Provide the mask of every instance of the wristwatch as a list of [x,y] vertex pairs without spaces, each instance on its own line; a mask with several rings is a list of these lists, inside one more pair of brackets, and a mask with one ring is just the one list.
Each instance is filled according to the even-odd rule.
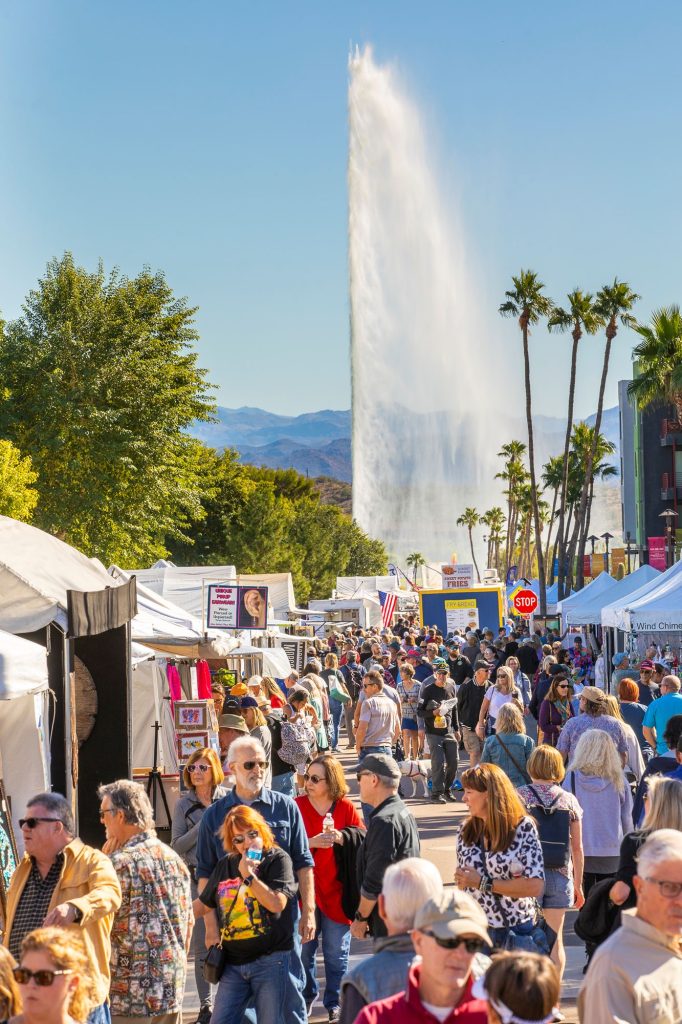
[[492,892],[492,888],[493,882],[489,877],[481,877],[481,879],[478,888],[480,892],[484,894],[488,894]]
[[366,923],[369,921],[371,915],[365,916],[361,915],[359,911],[357,911],[354,916],[354,920]]
[[75,914],[74,919],[74,923],[81,923],[83,917],[83,913],[81,909],[74,904],[70,902],[69,906],[73,907]]

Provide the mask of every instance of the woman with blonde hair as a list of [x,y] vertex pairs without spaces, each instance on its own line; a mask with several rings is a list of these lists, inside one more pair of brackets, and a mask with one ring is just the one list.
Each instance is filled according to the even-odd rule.
[[273,677],[267,676],[263,676],[261,686],[262,689],[267,698],[263,705],[269,704],[272,709],[281,709],[285,703],[285,697],[282,690]]
[[[345,704],[350,702],[351,697],[346,686],[345,679],[339,668],[337,654],[330,652],[325,657],[325,667],[320,674],[327,687],[329,707],[329,711],[331,718],[331,752],[338,752],[338,743],[340,723]],[[348,698],[348,701],[340,700],[333,695],[333,690]]]
[[523,706],[523,713],[528,714],[531,697],[531,686],[529,678],[527,674],[521,671],[520,661],[514,654],[506,659],[506,665],[512,672],[514,683],[520,693]]
[[500,666],[496,672],[496,681],[488,690],[482,704],[476,729],[476,733],[481,740],[495,731],[495,722],[501,707],[505,704],[513,702],[518,706],[519,710],[523,713],[523,705],[520,692],[515,684],[512,670],[506,666]]
[[582,810],[576,798],[560,787],[566,772],[561,754],[551,745],[539,745],[532,753],[527,766],[532,781],[518,790],[518,795],[540,823],[547,812],[552,815],[552,822],[560,822],[562,816],[566,825],[566,846],[561,850],[559,842],[543,843],[543,854],[545,873],[545,886],[542,899],[543,912],[549,925],[558,936],[550,954],[562,977],[566,966],[566,955],[563,940],[563,927],[566,911],[573,907],[579,908],[584,904],[583,881]]
[[85,1022],[90,1012],[98,1003],[94,978],[85,945],[77,930],[48,927],[34,930],[26,935],[21,945],[20,965],[14,968],[13,974],[19,988],[23,1011],[21,1018],[22,1024],[72,1024],[76,1022]]
[[580,738],[568,766],[563,788],[575,796],[583,811],[583,845],[585,857],[584,880],[585,898],[594,884],[603,878],[613,876],[618,866],[620,845],[623,837],[632,827],[632,796],[624,775],[620,756],[610,735],[599,729],[587,729]]
[[406,662],[400,664],[400,672],[399,679],[396,689],[400,699],[402,718],[401,724],[404,754],[407,760],[417,760],[419,755],[419,727],[417,711],[419,705],[421,684],[415,679],[415,668],[410,664]]
[[509,778],[513,786],[518,787],[528,782],[530,778],[527,768],[527,762],[534,748],[534,742],[526,733],[523,716],[516,703],[506,703],[500,708],[496,721],[495,734],[488,737],[484,743],[480,763],[492,763],[501,768]]
[[[217,753],[209,747],[193,751],[183,768],[183,781],[187,792],[178,799],[173,812],[171,832],[171,847],[182,857],[190,872],[192,900],[197,898],[196,867],[196,851],[199,829],[205,811],[214,802],[228,795],[228,790],[223,786],[224,774]],[[195,920],[190,949],[194,956],[194,969],[197,991],[200,1001],[200,1007],[197,1019],[198,1024],[208,1024],[212,1011],[211,987],[203,976],[203,961],[205,954],[205,924],[202,918]]]
[[17,966],[13,957],[4,946],[0,946],[0,1022],[6,1022],[20,1014],[21,1004],[19,990],[13,975],[13,970]]
[[[457,867],[454,878],[457,886],[466,890],[479,904],[485,912],[493,945],[504,946],[509,940],[512,927],[517,939],[526,935],[531,945],[535,936],[536,900],[541,896],[544,886],[543,856],[536,825],[504,772],[496,765],[481,764],[462,773],[463,799],[469,813],[457,837],[456,849]],[[539,951],[549,954],[549,945]]]
[[195,917],[203,917],[212,910],[216,910],[225,965],[220,979],[212,1019],[213,1024],[241,1024],[243,1010],[252,999],[257,1020],[274,1024],[281,1019],[282,1009],[289,1000],[288,988],[297,984],[289,968],[293,946],[294,920],[293,908],[298,890],[290,855],[278,846],[267,822],[253,807],[238,804],[229,810],[221,829],[221,836],[226,854],[218,863],[193,906]]
[[645,770],[645,766],[639,742],[633,729],[624,719],[617,698],[613,695],[606,694],[603,703],[603,714],[618,720],[625,730],[627,743],[627,759],[625,765],[625,770],[635,781],[639,782]]
[[682,832],[682,787],[678,780],[659,776],[653,776],[648,779],[648,787],[644,797],[645,815],[641,827],[625,835],[621,843],[618,868],[616,872],[616,880],[609,893],[611,901],[623,909],[630,909],[637,904],[632,880],[637,871],[636,859],[639,849],[653,831],[661,829],[674,829]]

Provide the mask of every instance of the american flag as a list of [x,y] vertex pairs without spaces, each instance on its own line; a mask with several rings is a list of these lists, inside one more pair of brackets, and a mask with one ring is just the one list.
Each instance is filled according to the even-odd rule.
[[378,591],[382,612],[382,626],[388,629],[391,625],[393,616],[397,603],[397,594]]

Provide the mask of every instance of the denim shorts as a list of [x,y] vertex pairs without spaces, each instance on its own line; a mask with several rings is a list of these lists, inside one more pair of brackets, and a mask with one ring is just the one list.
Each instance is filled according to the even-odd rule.
[[403,717],[401,726],[403,731],[417,731],[417,721],[414,719]]
[[568,909],[572,907],[574,902],[574,888],[572,879],[554,869],[545,869],[545,886],[542,904],[543,909]]

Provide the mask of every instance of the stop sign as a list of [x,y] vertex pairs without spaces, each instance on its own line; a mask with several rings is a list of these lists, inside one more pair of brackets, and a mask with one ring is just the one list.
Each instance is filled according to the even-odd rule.
[[529,589],[524,589],[517,592],[512,601],[514,609],[521,615],[530,615],[534,613],[538,606],[538,599],[535,593]]

